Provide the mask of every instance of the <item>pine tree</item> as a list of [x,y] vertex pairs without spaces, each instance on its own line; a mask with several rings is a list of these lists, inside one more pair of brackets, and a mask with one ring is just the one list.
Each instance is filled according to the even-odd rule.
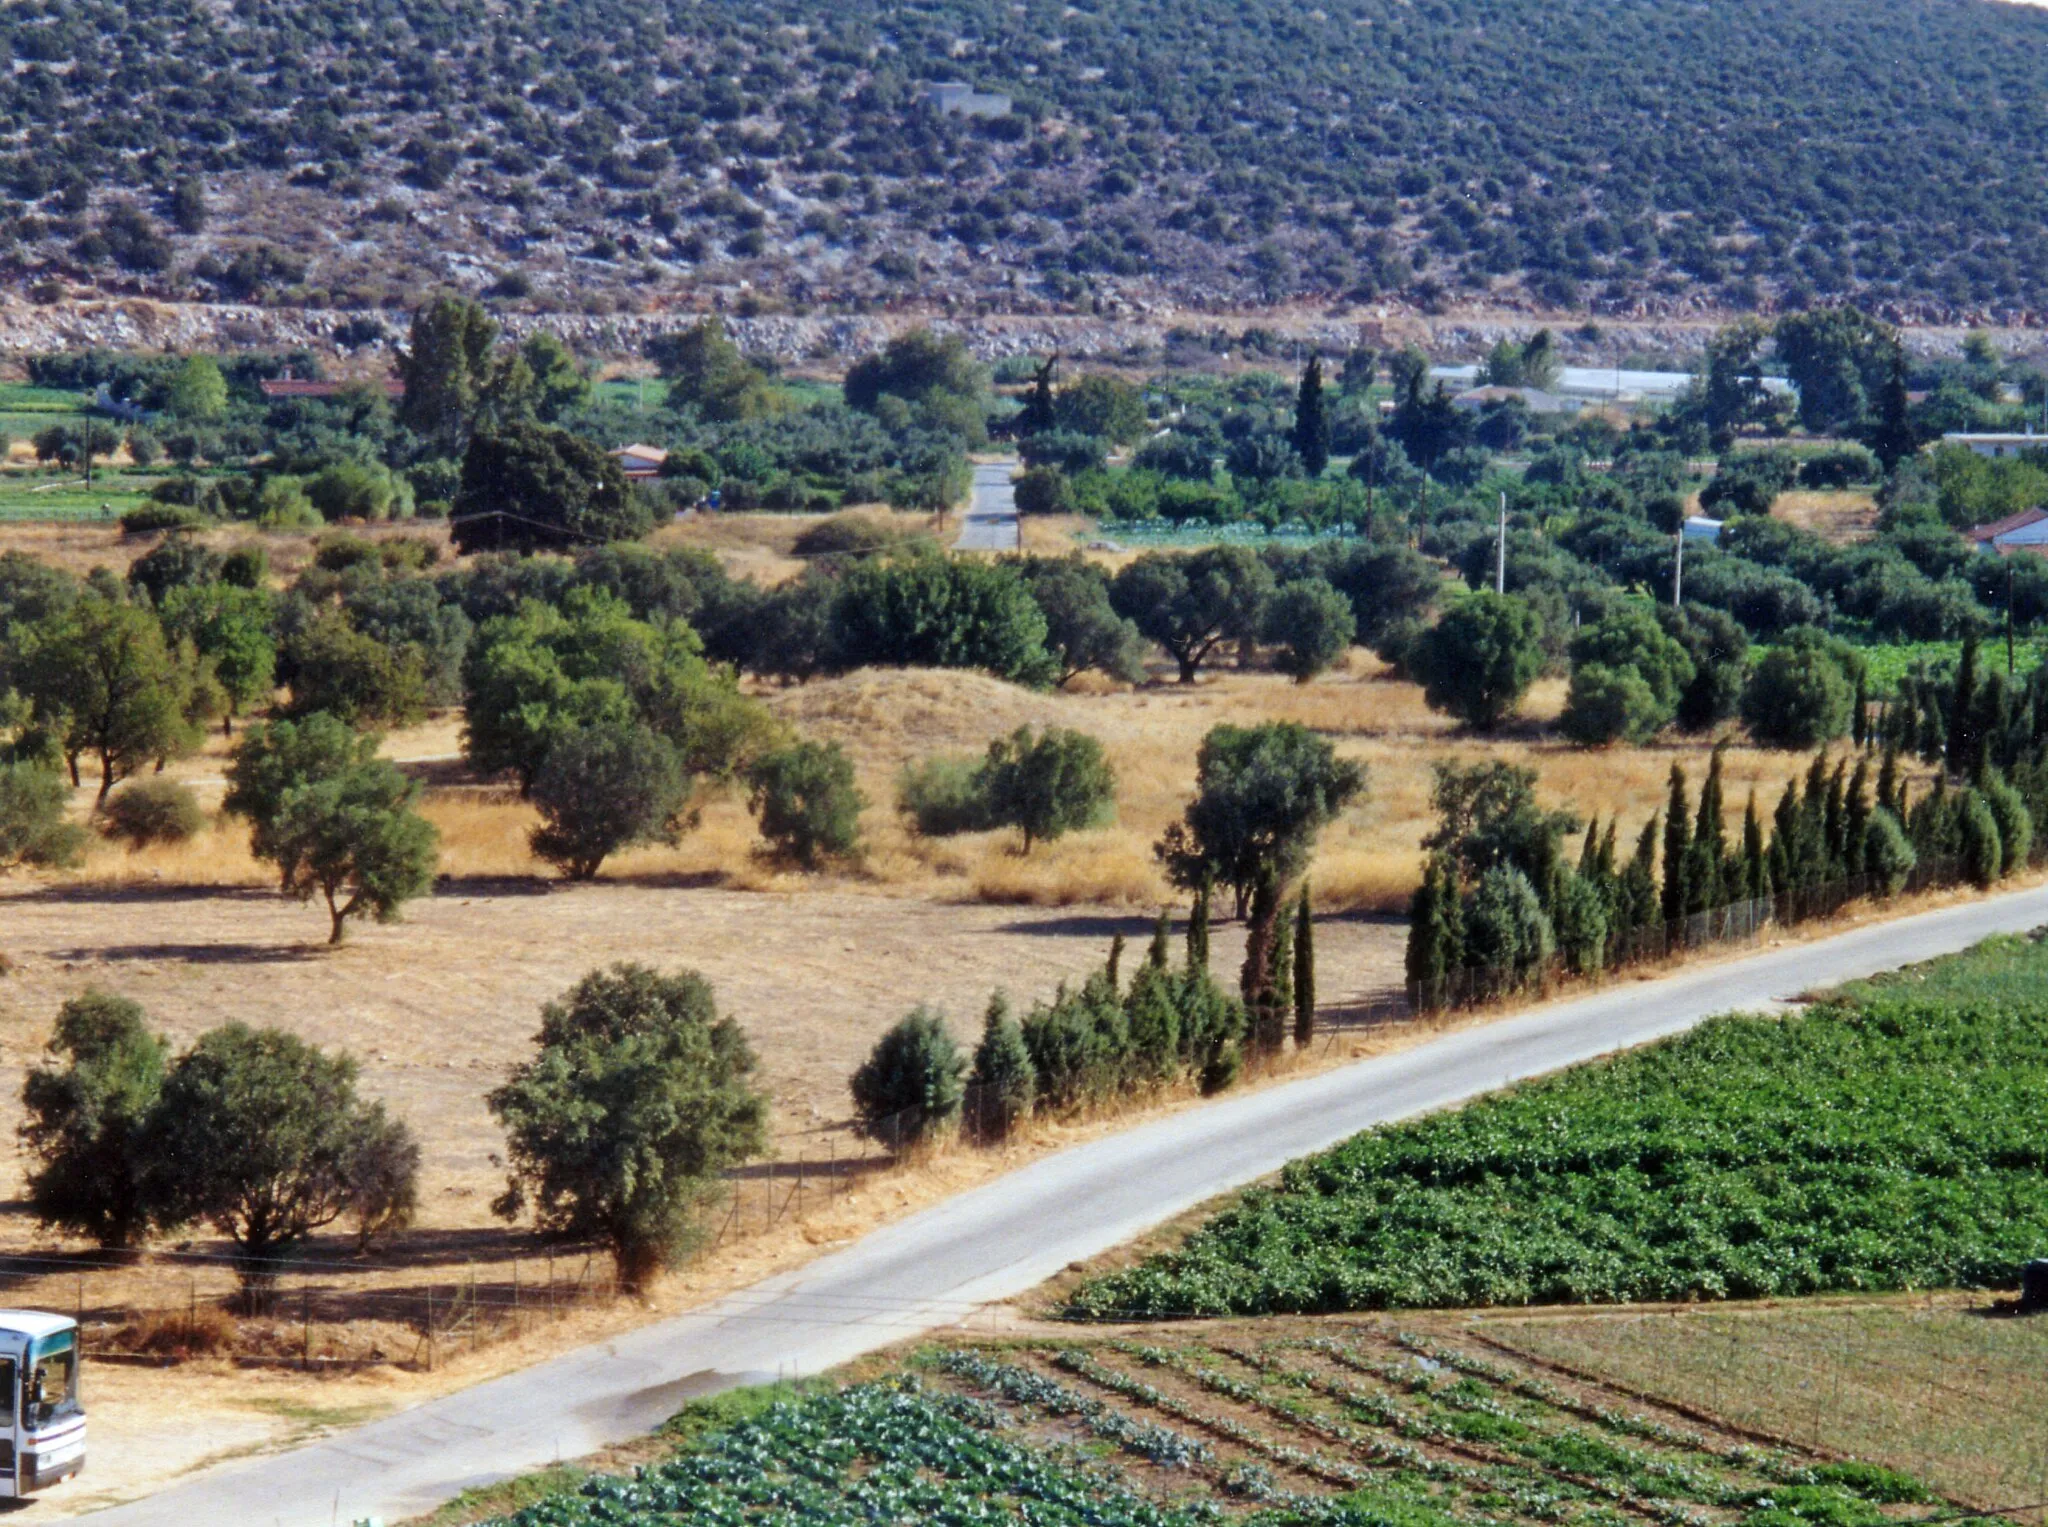
[[1949,709],[1949,726],[1945,752],[1948,772],[1956,778],[1967,778],[1974,760],[1975,742],[1974,732],[1976,689],[1977,639],[1973,631],[1965,636]]
[[1316,1021],[1316,997],[1314,929],[1309,885],[1305,881],[1298,897],[1295,922],[1293,991],[1294,1011],[1294,1037],[1297,1048],[1305,1047],[1313,1041]]
[[1663,921],[1668,924],[1678,923],[1689,910],[1688,876],[1691,816],[1686,779],[1682,767],[1674,762],[1670,772],[1669,799],[1664,821],[1663,852],[1664,875],[1660,910]]
[[1211,887],[1206,878],[1195,893],[1186,935],[1187,964],[1190,971],[1207,973],[1210,961],[1209,940],[1209,919]]
[[1307,475],[1312,479],[1320,477],[1327,468],[1330,454],[1330,430],[1323,399],[1323,377],[1320,356],[1312,356],[1300,382],[1291,442],[1302,461]]
[[1031,393],[1018,417],[1017,432],[1020,436],[1027,436],[1051,430],[1056,422],[1052,388],[1052,379],[1060,356],[1054,352],[1035,372]]
[[1894,341],[1884,382],[1880,385],[1873,412],[1876,416],[1867,442],[1888,475],[1899,462],[1918,450],[1919,437],[1911,418],[1907,363],[1902,342]]

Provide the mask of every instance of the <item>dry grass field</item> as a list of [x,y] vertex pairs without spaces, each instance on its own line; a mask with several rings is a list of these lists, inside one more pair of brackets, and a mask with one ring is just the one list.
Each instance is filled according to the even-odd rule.
[[1490,1345],[1551,1366],[1552,1372],[1619,1387],[1629,1395],[1706,1415],[1745,1431],[1887,1464],[1913,1474],[1944,1494],[1984,1509],[2032,1505],[2016,1519],[2041,1522],[2048,1497],[2048,1323],[2016,1318],[1979,1295],[1812,1302],[1657,1311],[1550,1312],[1535,1318],[1490,1317],[1467,1327]]
[[1773,516],[1815,533],[1832,544],[1845,545],[1868,540],[1875,536],[1879,511],[1874,496],[1868,492],[1853,490],[1831,491],[1801,491],[1782,493],[1772,508]]
[[[536,814],[505,786],[466,774],[455,714],[386,739],[386,751],[426,784],[425,811],[442,833],[441,881],[398,925],[361,927],[330,951],[321,912],[280,899],[237,823],[218,822],[189,844],[134,853],[97,842],[78,871],[0,878],[0,1131],[18,1123],[20,1085],[62,1000],[96,985],[137,999],[177,1042],[230,1019],[276,1025],[361,1058],[364,1084],[418,1131],[425,1151],[421,1222],[391,1264],[356,1264],[344,1237],[323,1240],[312,1329],[316,1350],[405,1357],[417,1335],[373,1300],[435,1280],[455,1288],[481,1263],[488,1278],[533,1277],[534,1243],[493,1222],[486,1206],[503,1181],[485,1095],[530,1045],[541,1005],[590,969],[623,958],[704,971],[760,1051],[782,1161],[846,1150],[846,1078],[879,1034],[918,1001],[937,1003],[967,1038],[994,987],[1027,1004],[1098,965],[1115,931],[1141,942],[1154,912],[1173,897],[1150,853],[1191,792],[1200,737],[1216,723],[1299,720],[1369,767],[1369,794],[1325,834],[1314,863],[1321,993],[1334,1006],[1388,992],[1400,983],[1403,907],[1417,877],[1433,761],[1497,757],[1536,768],[1548,803],[1622,815],[1625,838],[1661,804],[1672,761],[1704,775],[1707,739],[1592,752],[1550,741],[1542,724],[1562,704],[1562,682],[1539,684],[1518,723],[1487,740],[1462,734],[1366,653],[1308,686],[1223,665],[1192,687],[1159,673],[1137,688],[1080,680],[1070,692],[1030,693],[975,673],[878,670],[759,694],[791,726],[848,748],[867,797],[865,862],[832,875],[802,876],[767,865],[741,797],[714,791],[682,844],[621,855],[594,885],[561,885],[526,847]],[[247,1376],[202,1360],[144,1386],[112,1373],[96,1404],[115,1435],[136,1438],[127,1473],[100,1481],[76,1502],[141,1489],[202,1459],[147,1440],[170,1409],[222,1418],[222,1446],[275,1446],[320,1425],[533,1358],[554,1345],[647,1317],[647,1309],[596,1310],[497,1344],[433,1375]],[[1117,821],[1022,855],[1011,833],[919,840],[893,809],[903,767],[939,753],[970,755],[1023,724],[1072,726],[1102,738],[1121,779]],[[908,1173],[887,1174],[813,1215],[701,1263],[659,1291],[650,1309],[678,1308],[1003,1168],[963,1154]],[[17,1260],[4,1273],[12,1300],[102,1310],[224,1293],[226,1276],[158,1266],[75,1276]],[[807,516],[698,517],[661,530],[656,541],[707,546],[734,571],[770,581],[798,570],[791,547]],[[102,527],[0,529],[0,543],[75,569],[124,566],[154,542]],[[1732,808],[1755,786],[1766,808],[1804,759],[1735,746],[1726,759]],[[171,770],[217,807],[229,742],[217,736]],[[13,1214],[0,1217],[0,1254],[64,1256],[75,1250]],[[286,577],[311,557],[311,536],[267,536],[274,570]],[[1213,948],[1218,975],[1233,983],[1242,935],[1224,926]],[[1114,1121],[1049,1126],[1023,1148],[1047,1149]],[[0,1163],[0,1198],[18,1198],[22,1162]],[[296,1351],[289,1318],[266,1344]],[[446,534],[426,525],[371,534]]]

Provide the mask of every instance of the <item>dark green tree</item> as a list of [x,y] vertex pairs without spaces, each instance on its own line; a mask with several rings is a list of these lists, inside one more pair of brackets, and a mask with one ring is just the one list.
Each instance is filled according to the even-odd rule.
[[832,860],[853,860],[861,854],[860,814],[868,802],[857,786],[853,763],[837,742],[798,741],[765,754],[748,768],[751,802],[761,833],[775,854],[810,870]]
[[633,493],[618,461],[596,444],[578,435],[537,424],[512,423],[495,433],[479,433],[469,441],[450,517],[451,536],[459,552],[573,550],[613,541],[638,539],[652,528],[655,517],[647,499]]
[[139,1242],[159,1215],[148,1131],[167,1071],[169,1045],[149,1031],[146,1014],[137,1003],[90,989],[61,1007],[48,1046],[48,1063],[29,1070],[23,1090],[22,1142],[37,1164],[28,1172],[27,1195],[30,1209],[41,1223],[92,1239],[103,1247],[126,1248]]
[[487,1098],[493,1114],[505,1128],[511,1169],[507,1192],[492,1205],[503,1218],[514,1219],[531,1203],[540,1230],[566,1238],[599,1240],[611,1250],[622,1287],[636,1291],[693,1245],[699,1211],[723,1191],[722,1173],[766,1151],[768,1100],[756,1082],[757,1061],[738,1023],[718,1014],[711,984],[693,971],[664,975],[641,965],[621,964],[585,976],[564,998],[543,1007],[536,1054]]
[[884,1034],[850,1080],[850,1090],[863,1132],[895,1149],[924,1142],[960,1116],[965,1095],[963,1079],[968,1063],[959,1051],[941,1013],[927,1006],[919,1006]]
[[1450,713],[1480,731],[1493,731],[1512,712],[1543,667],[1542,619],[1520,596],[1478,593],[1456,603],[1416,643],[1409,664],[1424,687],[1425,702],[1435,709]]
[[1312,356],[1302,375],[1297,394],[1293,426],[1288,440],[1302,461],[1304,473],[1312,479],[1321,477],[1329,465],[1331,432],[1325,404],[1322,366],[1320,356]]
[[1304,880],[1299,891],[1295,914],[1293,945],[1293,967],[1294,1039],[1297,1048],[1304,1048],[1314,1040],[1317,1001],[1313,921],[1309,884]]
[[651,842],[674,842],[681,832],[678,821],[691,790],[674,750],[667,740],[642,723],[603,722],[571,731],[551,746],[529,793],[543,820],[529,835],[533,851],[572,880],[592,880],[606,858],[628,847]]
[[1023,835],[1023,851],[1028,854],[1034,842],[1055,840],[1070,831],[1098,825],[1114,810],[1116,783],[1114,772],[1099,741],[1083,733],[1051,726],[1034,735],[1028,727],[1020,727],[1012,736],[992,742],[979,771],[979,791],[991,824],[1016,826]]
[[1660,914],[1665,924],[1677,924],[1687,915],[1693,899],[1689,875],[1694,867],[1690,853],[1692,811],[1686,777],[1682,766],[1673,762],[1669,778],[1669,797],[1664,814],[1663,865],[1664,876],[1660,902]]
[[1246,547],[1216,547],[1188,556],[1149,552],[1120,570],[1111,586],[1111,601],[1117,612],[1133,622],[1142,634],[1159,644],[1177,661],[1181,683],[1193,683],[1203,662],[1220,643],[1257,636],[1274,584],[1270,570]]
[[309,1235],[356,1209],[359,1156],[368,1148],[387,1149],[393,1124],[380,1105],[357,1097],[357,1063],[349,1056],[327,1054],[289,1033],[232,1023],[207,1033],[171,1067],[152,1117],[151,1140],[166,1224],[204,1220],[231,1239],[246,1308],[264,1310],[285,1262]]
[[1350,602],[1323,578],[1302,578],[1283,585],[1267,606],[1262,627],[1263,640],[1279,648],[1273,666],[1303,684],[1338,661],[1351,644],[1357,630]]
[[398,370],[405,389],[399,417],[410,429],[430,442],[443,456],[460,454],[485,405],[494,369],[499,327],[479,303],[463,297],[444,294],[414,311],[408,344],[399,354]]
[[988,1143],[1005,1139],[1031,1111],[1035,1098],[1036,1086],[1030,1053],[1003,992],[993,994],[985,1016],[982,1035],[975,1051],[969,1083],[974,1103],[970,1123],[977,1137]]
[[1297,723],[1266,723],[1246,728],[1226,724],[1215,727],[1204,738],[1197,757],[1197,792],[1180,821],[1172,825],[1154,850],[1176,884],[1190,889],[1218,883],[1232,887],[1239,917],[1244,916],[1253,889],[1263,873],[1281,884],[1302,873],[1320,829],[1366,790],[1365,766],[1337,758],[1330,743]]

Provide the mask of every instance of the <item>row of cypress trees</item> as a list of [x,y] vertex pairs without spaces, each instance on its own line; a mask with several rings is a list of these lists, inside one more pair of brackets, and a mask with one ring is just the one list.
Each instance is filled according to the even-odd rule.
[[1291,1033],[1298,1047],[1314,1038],[1316,1001],[1311,904],[1306,884],[1284,912],[1271,877],[1264,877],[1253,897],[1240,995],[1232,996],[1210,973],[1208,889],[1197,892],[1180,961],[1172,959],[1170,917],[1162,911],[1143,961],[1124,979],[1125,940],[1117,934],[1104,964],[1076,987],[1065,986],[1019,1019],[1002,991],[992,995],[972,1057],[961,1054],[939,1013],[921,1006],[883,1036],[849,1084],[865,1132],[896,1147],[916,1142],[958,1118],[979,1141],[1000,1141],[1033,1112],[1068,1113],[1149,1089],[1192,1082],[1209,1095],[1235,1083],[1247,1057],[1279,1053]]
[[[2048,802],[2048,763],[2037,746],[2008,780],[1982,746],[1970,751],[1975,773],[1959,787],[1942,774],[1915,800],[1896,743],[1886,746],[1873,775],[1870,746],[1831,758],[1823,747],[1800,780],[1788,783],[1766,827],[1753,792],[1733,838],[1726,824],[1722,744],[1715,752],[1695,806],[1683,766],[1672,764],[1666,807],[1643,826],[1625,863],[1617,855],[1618,818],[1589,821],[1575,869],[1556,861],[1541,891],[1514,865],[1491,867],[1472,885],[1461,884],[1454,853],[1435,853],[1411,907],[1408,973],[1417,1006],[1440,1006],[1501,995],[1548,969],[1553,955],[1575,975],[1754,929],[1765,918],[1786,924],[1829,913],[1858,894],[1895,895],[1922,865],[1931,881],[1967,881],[1983,889],[2031,861],[2036,815]],[[1568,819],[1559,817],[1550,828],[1561,837]]]

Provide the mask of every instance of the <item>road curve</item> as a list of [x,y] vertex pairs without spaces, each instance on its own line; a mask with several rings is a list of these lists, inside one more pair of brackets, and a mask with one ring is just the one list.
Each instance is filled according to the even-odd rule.
[[1419,1047],[1189,1110],[1053,1155],[708,1307],[467,1389],[288,1453],[222,1469],[140,1501],[90,1515],[94,1527],[189,1527],[195,1523],[313,1527],[422,1513],[461,1490],[582,1454],[653,1428],[690,1397],[781,1375],[811,1374],[922,1331],[954,1323],[979,1304],[1020,1294],[1075,1261],[1104,1251],[1212,1196],[1367,1127],[1448,1106],[1510,1082],[1676,1033],[1705,1018],[1955,951],[1993,934],[2048,924],[2048,887],[2039,887],[1777,948],[1648,982],[1626,981],[1589,996],[1448,1035]]
[[973,486],[971,502],[964,516],[955,550],[1009,552],[1019,550],[1020,532],[1012,480],[1017,464],[1013,459],[976,465],[973,470]]

